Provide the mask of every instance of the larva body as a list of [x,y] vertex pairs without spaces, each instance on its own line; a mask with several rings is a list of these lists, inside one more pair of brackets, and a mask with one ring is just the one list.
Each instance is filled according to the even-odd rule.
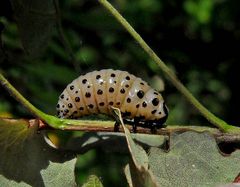
[[119,108],[124,119],[129,120],[133,119],[144,127],[152,128],[152,126],[159,128],[165,122],[168,115],[168,110],[160,93],[153,89],[143,80],[125,71],[106,69],[98,71],[94,71],[81,76],[71,82],[61,94],[57,106],[57,110],[59,118],[76,118],[87,115],[101,113],[109,115],[112,115],[112,107]]

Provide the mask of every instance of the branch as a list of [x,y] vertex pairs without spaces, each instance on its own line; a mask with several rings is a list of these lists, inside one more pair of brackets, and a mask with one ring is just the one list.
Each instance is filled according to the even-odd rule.
[[159,66],[170,81],[187,99],[208,121],[217,127],[224,132],[240,132],[240,128],[228,124],[224,121],[216,116],[212,113],[199,102],[188,90],[178,79],[177,77],[168,67],[156,54],[141,37],[134,29],[110,3],[106,0],[99,0],[99,1],[121,24],[129,33],[139,44],[145,51],[154,62]]
[[[227,143],[240,143],[240,133],[235,135],[227,133],[223,133],[218,130],[219,129],[201,126],[175,126],[171,125],[170,127],[158,129],[155,134],[152,134],[150,130],[145,128],[139,127],[137,129],[137,133],[135,134],[147,134],[150,136],[160,135],[169,136],[173,133],[181,133],[189,131],[193,131],[201,133],[202,132],[208,132],[215,137],[218,143],[224,142]],[[78,120],[78,125],[70,125],[63,129],[66,130],[76,131],[93,132],[107,132],[124,133],[122,126],[119,127],[119,132],[115,132],[114,129],[114,121],[103,121],[83,120]],[[39,130],[55,130],[52,128],[48,128],[51,126],[50,125],[38,119],[16,119],[0,118],[0,123],[15,124],[17,124],[17,121],[23,121],[23,120],[27,123],[23,123],[29,126],[30,127],[36,125],[38,125]],[[126,126],[130,131],[132,130],[132,126],[130,125],[126,125]]]

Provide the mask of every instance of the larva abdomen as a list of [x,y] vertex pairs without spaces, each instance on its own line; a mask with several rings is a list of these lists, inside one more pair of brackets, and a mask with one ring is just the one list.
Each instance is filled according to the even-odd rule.
[[98,71],[94,71],[86,74],[79,77],[69,84],[60,96],[57,106],[58,116],[62,118],[77,118],[82,116],[91,114],[102,113],[112,115],[112,106],[119,108],[122,113],[124,118],[129,119],[138,118],[144,121],[153,122],[161,121],[161,123],[167,119],[168,112],[163,99],[160,93],[153,89],[144,81],[125,71],[107,69]]

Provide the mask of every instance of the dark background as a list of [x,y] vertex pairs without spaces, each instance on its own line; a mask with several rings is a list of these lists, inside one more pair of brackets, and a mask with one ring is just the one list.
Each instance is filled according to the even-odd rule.
[[[31,39],[35,37],[31,32],[31,27],[35,23],[24,25],[24,22],[16,24],[16,20],[23,18],[17,14],[14,8],[8,0],[1,0],[0,5],[0,14],[2,46],[0,52],[0,70],[19,91],[36,106],[45,112],[55,115],[55,107],[58,97],[67,84],[80,75],[93,70],[108,68],[126,70],[152,83],[153,87],[160,89],[159,75],[164,79],[165,87],[163,95],[170,110],[170,114],[167,125],[210,125],[207,121],[195,110],[164,76],[159,68],[152,61],[132,38],[110,14],[96,1],[79,1],[75,0],[61,1],[59,7],[63,31],[68,44],[65,44],[54,21],[48,22],[52,17],[46,19],[48,24],[54,23],[50,30],[49,35],[42,44],[41,36],[47,35],[40,29],[47,29],[47,24],[35,30],[38,39],[31,43]],[[239,81],[240,76],[238,62],[240,58],[240,2],[236,0],[227,1],[217,0],[173,0],[169,1],[153,0],[117,0],[111,2],[122,14],[167,65],[176,73],[179,78],[194,95],[202,103],[211,111],[221,118],[234,125],[239,125]],[[24,109],[0,87],[0,116],[11,117],[32,117]],[[115,184],[119,177],[114,177],[108,180]],[[23,11],[32,7],[30,2],[29,6],[23,5]],[[38,46],[41,42],[41,47],[36,49],[32,46]],[[39,15],[46,13],[39,11]],[[36,16],[38,22],[40,18]]]

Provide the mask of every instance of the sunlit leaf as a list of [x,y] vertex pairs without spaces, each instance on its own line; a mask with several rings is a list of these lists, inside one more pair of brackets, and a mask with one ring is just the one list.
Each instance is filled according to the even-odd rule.
[[133,182],[130,171],[130,167],[129,164],[127,164],[124,169],[124,172],[128,183],[130,187],[133,187]]
[[38,125],[38,120],[33,120],[29,121],[25,120],[6,120],[0,119],[0,186],[6,186],[7,183],[12,184],[15,186],[50,186],[50,184],[54,186],[75,186],[74,175],[74,166],[77,159],[72,159],[73,155],[58,151],[53,149],[46,144],[42,132],[37,133]]
[[154,147],[150,149],[149,158],[149,163],[150,167],[160,186],[216,186],[225,184],[233,182],[235,178],[239,173],[240,169],[240,159],[240,151],[236,151],[231,155],[227,156],[223,156],[219,151],[216,143],[213,137],[206,133],[187,132],[179,135],[173,135],[170,140],[170,148],[169,153],[161,149]]
[[81,186],[84,187],[103,187],[103,186],[101,182],[98,177],[94,175],[90,175],[86,183]]

